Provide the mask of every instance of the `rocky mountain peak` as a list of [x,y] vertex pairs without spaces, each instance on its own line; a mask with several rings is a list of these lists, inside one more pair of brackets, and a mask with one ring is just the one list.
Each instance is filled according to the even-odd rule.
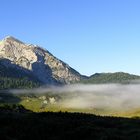
[[54,56],[47,50],[45,50],[39,46],[26,44],[19,40],[11,36],[7,36],[7,37],[3,39],[0,43],[0,59],[5,59],[9,60],[14,64],[28,70],[32,73],[41,81],[46,84],[49,83],[53,84],[54,83],[66,83],[66,84],[75,82],[80,80],[81,76],[78,72],[73,69],[68,65]]
[[11,42],[23,43],[22,44],[24,43],[22,42],[21,41],[17,39],[12,36],[6,36],[3,40],[3,41],[8,42],[10,41]]

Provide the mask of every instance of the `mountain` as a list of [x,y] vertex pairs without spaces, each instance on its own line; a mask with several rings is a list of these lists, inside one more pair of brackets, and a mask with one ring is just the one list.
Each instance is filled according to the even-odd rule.
[[102,83],[128,83],[133,80],[140,80],[140,76],[128,74],[128,73],[119,72],[115,73],[97,73],[89,77],[81,75],[81,74],[69,66],[69,65],[52,55],[49,51],[42,48],[36,45],[28,44],[24,43],[21,41],[13,37],[9,36],[7,36],[7,37],[0,41],[0,89],[11,88],[28,88],[37,87],[41,85],[58,85],[62,84],[79,83],[91,83],[95,84]]
[[133,82],[135,80],[140,80],[140,76],[134,75],[127,73],[121,72],[117,72],[115,73],[98,73],[94,74],[86,79],[85,79],[80,82],[85,83],[90,83],[94,84],[105,83],[123,83],[125,84]]
[[[54,56],[48,51],[36,45],[28,44],[24,43],[21,41],[13,37],[9,36],[0,41],[0,64],[2,67],[4,66],[12,72],[16,78],[21,77],[27,77],[32,81],[37,81],[42,84],[68,84],[80,81],[82,77],[78,72],[65,63]],[[18,72],[14,73],[15,70]],[[10,74],[8,75],[11,76]]]

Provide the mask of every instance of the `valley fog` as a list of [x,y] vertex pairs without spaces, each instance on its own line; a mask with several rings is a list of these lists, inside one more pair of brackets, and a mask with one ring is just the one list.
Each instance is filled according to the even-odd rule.
[[[138,108],[140,107],[140,85],[138,84],[125,85],[115,84],[88,85],[84,84],[77,84],[73,85],[68,85],[61,87],[56,87],[54,86],[46,88],[41,88],[30,90],[10,90],[10,93],[17,94],[27,94],[27,95],[32,93],[39,96],[47,95],[48,93],[50,94],[52,98],[54,98],[56,105],[59,104],[63,108],[86,109],[103,109],[122,110],[127,110],[131,109]],[[55,96],[59,96],[60,98],[58,101]]]

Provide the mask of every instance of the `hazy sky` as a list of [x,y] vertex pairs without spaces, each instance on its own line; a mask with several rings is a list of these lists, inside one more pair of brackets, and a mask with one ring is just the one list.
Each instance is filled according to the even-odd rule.
[[83,74],[90,75],[96,72],[110,72],[121,71],[128,72],[136,74],[140,74],[140,0],[0,0],[0,39],[8,35],[11,35],[25,42],[30,43],[37,44],[47,49],[57,57],[64,61],[77,70]]

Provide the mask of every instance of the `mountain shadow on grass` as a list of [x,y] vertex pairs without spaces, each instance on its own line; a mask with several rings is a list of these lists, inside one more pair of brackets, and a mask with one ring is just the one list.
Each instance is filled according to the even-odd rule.
[[61,113],[63,112],[55,113],[50,112],[46,113],[18,112],[13,112],[13,111],[6,113],[0,111],[0,139],[5,140],[10,140],[14,139],[21,140],[29,139],[46,140],[73,140],[71,139],[82,140],[139,140],[140,138],[140,120],[138,119],[115,118],[113,117],[102,117],[88,114],[74,113]]

